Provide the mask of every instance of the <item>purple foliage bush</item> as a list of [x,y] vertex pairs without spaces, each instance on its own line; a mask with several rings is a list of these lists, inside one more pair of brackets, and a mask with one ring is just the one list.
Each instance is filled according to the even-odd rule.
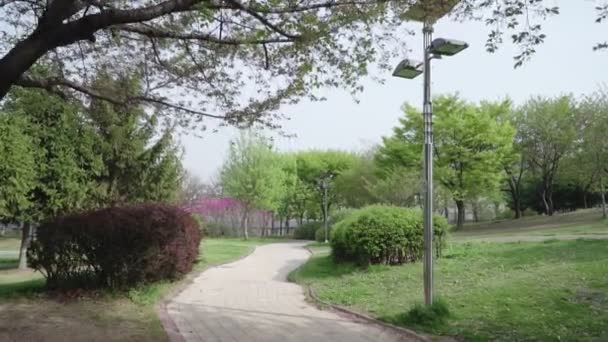
[[166,279],[176,279],[190,271],[198,255],[201,235],[198,224],[189,213],[177,207],[163,204],[146,204],[109,208],[64,216],[45,222],[38,229],[36,238],[28,252],[30,267],[41,272],[47,279],[47,287],[54,289],[83,288],[107,288],[122,289],[139,284]]

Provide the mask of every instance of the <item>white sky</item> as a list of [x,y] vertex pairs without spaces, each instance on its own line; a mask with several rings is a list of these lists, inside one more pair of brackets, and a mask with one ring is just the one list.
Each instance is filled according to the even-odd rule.
[[[474,101],[486,99],[495,100],[509,96],[517,105],[533,95],[551,96],[569,93],[578,95],[592,92],[608,82],[608,51],[593,52],[592,47],[598,42],[608,40],[608,24],[595,24],[594,0],[554,0],[561,8],[561,14],[543,23],[543,28],[548,37],[533,59],[520,68],[513,70],[513,57],[519,51],[509,43],[510,35],[505,35],[505,43],[495,55],[487,53],[484,46],[489,30],[483,22],[456,23],[444,18],[435,27],[435,36],[468,41],[470,47],[459,55],[433,62],[433,94],[459,92],[463,98]],[[387,75],[378,75],[388,81],[383,85],[368,79],[362,80],[366,90],[358,96],[360,103],[356,104],[350,94],[339,90],[323,90],[319,92],[329,100],[322,102],[304,102],[287,108],[283,111],[292,119],[283,123],[285,131],[298,137],[292,139],[277,138],[276,143],[279,150],[329,149],[359,150],[380,142],[382,136],[389,135],[402,114],[400,107],[405,101],[415,105],[422,102],[422,76],[415,80],[395,79]],[[202,139],[191,136],[183,137],[182,142],[185,148],[184,167],[205,180],[214,175],[224,160],[230,139],[238,133],[232,128],[221,128],[218,133],[202,132]],[[421,54],[421,34],[408,39],[409,46],[413,48],[412,58]]]

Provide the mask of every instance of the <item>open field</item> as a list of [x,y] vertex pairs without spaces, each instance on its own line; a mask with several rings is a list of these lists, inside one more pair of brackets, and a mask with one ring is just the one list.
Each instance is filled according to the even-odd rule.
[[[436,294],[448,303],[452,315],[445,325],[436,327],[414,325],[407,320],[406,312],[422,301],[422,265],[418,263],[401,266],[374,265],[365,270],[350,264],[335,264],[329,255],[329,248],[318,244],[311,247],[315,254],[309,262],[290,276],[292,280],[312,287],[317,295],[323,300],[369,314],[387,322],[441,335],[456,336],[459,340],[474,341],[608,341],[608,240],[578,240],[560,241],[496,243],[461,240],[450,244],[442,259],[437,260],[435,271]],[[564,229],[570,233],[588,230],[586,221],[578,225],[569,223]],[[547,230],[551,229],[560,231],[561,227],[549,226]],[[496,234],[500,234],[500,230],[492,230]]]
[[[30,271],[4,270],[0,272],[0,341],[66,341],[66,336],[70,336],[70,341],[166,341],[166,336],[157,317],[154,306],[160,298],[167,293],[174,284],[168,283],[157,283],[132,290],[126,295],[122,294],[100,293],[82,298],[74,299],[78,294],[71,294],[70,299],[63,296],[50,297],[40,291],[45,283],[41,275]],[[195,271],[200,271],[209,266],[230,261],[248,253],[256,246],[273,240],[254,239],[247,241],[232,239],[209,239],[202,243],[200,260],[195,266]],[[16,264],[16,259],[7,259],[0,255],[0,265]]]

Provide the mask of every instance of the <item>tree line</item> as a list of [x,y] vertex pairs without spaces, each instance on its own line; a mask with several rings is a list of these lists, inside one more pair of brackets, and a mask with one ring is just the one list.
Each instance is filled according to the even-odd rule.
[[[533,97],[517,107],[509,100],[473,103],[455,95],[438,96],[434,100],[434,117],[435,207],[446,214],[449,207],[456,206],[458,229],[464,225],[466,209],[471,208],[476,219],[479,215],[480,206],[490,204],[496,208],[495,217],[520,218],[528,211],[552,216],[555,212],[602,205],[606,216],[605,185],[608,174],[608,142],[604,135],[608,130],[608,92],[601,90],[578,99],[570,95],[554,97]],[[241,199],[247,206],[241,223],[246,232],[248,211],[255,209],[271,210],[281,219],[297,218],[301,222],[306,218],[326,218],[324,199],[329,209],[357,208],[376,203],[404,206],[421,206],[422,118],[420,110],[406,103],[403,107],[405,113],[391,135],[383,138],[379,145],[359,153],[333,150],[319,150],[284,153],[277,151],[270,140],[256,131],[245,132],[231,143],[227,159],[220,172],[219,184],[223,193]],[[326,199],[322,181],[328,179],[329,183]],[[505,204],[509,212],[497,212]]]

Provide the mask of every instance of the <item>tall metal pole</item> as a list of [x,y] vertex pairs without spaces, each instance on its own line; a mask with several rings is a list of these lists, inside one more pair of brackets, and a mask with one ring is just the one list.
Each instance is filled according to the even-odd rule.
[[433,190],[433,146],[432,123],[431,84],[431,61],[432,57],[430,51],[433,30],[432,23],[425,22],[423,28],[424,50],[424,99],[423,110],[424,132],[424,227],[424,282],[425,304],[430,306],[433,302],[433,224],[432,220]]

